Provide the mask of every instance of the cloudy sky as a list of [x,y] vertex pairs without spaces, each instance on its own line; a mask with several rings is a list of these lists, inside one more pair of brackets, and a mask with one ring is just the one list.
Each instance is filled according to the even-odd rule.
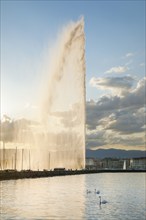
[[145,1],[141,0],[129,1],[112,1],[108,0],[106,1],[1,1],[1,117],[4,113],[14,119],[31,116],[37,108],[37,99],[41,77],[40,77],[43,66],[44,58],[48,50],[55,42],[61,29],[71,21],[75,21],[84,15],[85,23],[86,47],[86,114],[87,118],[86,122],[87,130],[86,144],[88,148],[96,149],[101,148],[141,149],[145,148],[145,73]]

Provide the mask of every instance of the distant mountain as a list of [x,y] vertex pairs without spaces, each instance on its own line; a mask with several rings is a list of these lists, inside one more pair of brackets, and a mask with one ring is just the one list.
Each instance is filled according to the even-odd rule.
[[86,157],[89,157],[100,158],[100,159],[109,157],[116,158],[131,158],[146,157],[146,151],[134,150],[129,150],[113,149],[105,149],[91,150],[87,149],[86,152]]

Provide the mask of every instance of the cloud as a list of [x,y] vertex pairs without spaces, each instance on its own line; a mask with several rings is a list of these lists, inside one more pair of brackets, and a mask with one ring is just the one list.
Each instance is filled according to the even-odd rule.
[[128,58],[134,56],[134,53],[130,52],[126,54],[125,57]]
[[102,131],[92,130],[93,131],[88,130],[87,132],[86,139],[86,146],[87,148],[98,147],[108,144],[106,142],[105,134],[105,132],[103,129]]
[[[138,135],[136,136],[132,134],[126,135],[122,135],[115,132],[109,132],[105,130],[104,131],[103,135],[99,135],[100,131],[97,130],[96,132],[97,136],[93,138],[95,139],[89,138],[92,135],[87,133],[86,142],[86,147],[89,149],[107,148],[121,148],[131,149],[136,149],[143,150],[146,143],[144,136],[145,135]],[[94,133],[95,135],[95,131],[93,131]]]
[[130,52],[127,53],[123,56],[121,57],[124,59],[130,58],[136,55],[134,54],[136,53]]
[[99,88],[104,90],[107,89],[111,90],[115,90],[120,93],[122,93],[128,90],[133,86],[134,78],[130,76],[125,76],[121,77],[112,77],[98,78],[92,77],[89,83],[92,87],[94,87]]
[[[135,87],[130,89],[126,95],[126,93],[122,96],[118,96],[117,94],[111,95],[105,95],[101,97],[96,101],[92,100],[86,102],[86,147],[91,149],[102,147],[106,148],[111,147],[123,146],[131,149],[135,148],[143,149],[145,145],[145,133],[146,125],[145,127],[146,110],[145,95],[145,91],[146,77],[137,82]],[[20,119],[15,121],[10,119],[8,116],[5,116],[5,120],[1,121],[1,140],[7,142],[20,143],[29,140],[33,141],[35,133],[32,133],[32,129],[39,133],[39,126],[40,126],[37,122],[31,121],[24,119]],[[55,113],[54,117],[60,117],[61,123],[66,127],[75,126],[77,122],[78,124],[79,118],[72,118],[69,125],[67,124],[66,117],[69,113],[74,117],[74,112],[81,108],[77,105],[69,112]],[[59,142],[62,136],[66,140],[70,140],[70,138],[80,140],[78,134],[74,133],[72,137],[66,133],[59,134]],[[43,135],[44,134],[40,133],[41,141],[44,139]],[[50,134],[52,138],[54,134]],[[49,141],[49,135],[48,138]]]
[[116,66],[118,67],[113,67],[106,71],[105,73],[123,73],[129,70],[130,69],[126,66]]
[[140,63],[140,66],[143,67],[145,66],[145,63]]
[[88,148],[92,147],[96,148],[102,146],[113,146],[120,145],[132,147],[143,147],[144,149],[145,143],[145,120],[146,116],[145,89],[146,78],[142,78],[144,79],[139,80],[134,88],[132,88],[126,93],[122,96],[114,95],[105,95],[99,98],[98,101],[91,100],[86,103],[87,129],[87,138],[86,142]]
[[[3,120],[0,122],[1,132],[0,140],[6,143],[8,142],[17,143],[27,143],[28,140],[33,140],[33,134],[31,128],[33,127],[37,127],[35,126],[39,124],[37,122],[28,120],[23,118],[24,119],[12,120],[7,120],[3,121]],[[8,115],[7,118],[9,118]]]
[[33,109],[38,109],[38,106],[36,105],[31,104],[28,102],[27,102],[24,107],[26,109],[30,109],[28,110]]
[[143,107],[145,104],[145,96],[146,96],[145,92],[146,78],[142,78],[144,79],[139,80],[137,84],[136,88],[135,88],[130,92],[126,95],[125,96],[125,97],[121,99],[121,102],[122,106],[127,107],[133,106],[136,107]]
[[141,114],[139,110],[135,111],[132,109],[128,109],[126,110],[128,111],[124,110],[120,112],[116,112],[114,115],[114,117],[110,115],[105,122],[105,128],[108,129],[119,132],[121,134],[132,134],[142,132],[145,130],[144,125],[144,119],[146,115],[145,113],[141,111]]
[[2,118],[2,122],[11,122],[12,121],[10,117],[4,114]]
[[[92,115],[101,117],[102,116],[106,113],[109,112],[109,115],[111,111],[116,110],[120,111],[122,109],[140,109],[144,107],[145,101],[145,86],[146,78],[142,78],[139,82],[138,81],[136,87],[127,94],[124,95],[126,96],[121,97],[117,95],[105,95],[99,98],[100,99],[96,102],[93,100],[87,102],[86,105],[86,113],[88,117],[88,114],[92,116]],[[94,118],[95,121],[95,117]],[[88,118],[87,119],[88,121]],[[98,119],[99,121],[99,118]]]
[[[132,64],[133,62],[133,60],[131,59],[125,63],[125,66],[128,66]],[[130,69],[129,66],[128,69]]]

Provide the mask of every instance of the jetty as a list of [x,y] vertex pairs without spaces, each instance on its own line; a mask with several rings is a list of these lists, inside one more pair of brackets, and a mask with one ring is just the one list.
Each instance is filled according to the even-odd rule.
[[141,172],[146,172],[146,170],[102,170],[89,170],[85,169],[79,170],[70,170],[60,169],[56,169],[54,170],[46,170],[40,171],[24,170],[20,171],[14,170],[1,170],[0,173],[0,181],[7,180],[21,179],[28,178],[34,178],[53,177],[58,176],[75,175],[87,174],[104,173],[119,173],[119,172],[123,173],[127,173],[136,172],[136,173]]

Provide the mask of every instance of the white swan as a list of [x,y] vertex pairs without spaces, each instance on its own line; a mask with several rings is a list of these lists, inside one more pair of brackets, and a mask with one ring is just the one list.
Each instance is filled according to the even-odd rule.
[[100,204],[104,204],[109,203],[105,200],[102,200],[101,202],[101,196],[99,196],[100,199],[99,204],[102,205]]
[[100,194],[100,193],[99,189],[97,192],[95,188],[95,192],[96,194]]

